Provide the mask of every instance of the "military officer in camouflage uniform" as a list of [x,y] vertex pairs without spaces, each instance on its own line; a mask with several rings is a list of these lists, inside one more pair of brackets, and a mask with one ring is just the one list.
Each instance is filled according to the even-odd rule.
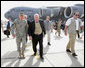
[[61,26],[62,20],[60,18],[57,24],[57,29],[56,34],[58,31],[58,36],[60,36],[61,30]]
[[[27,24],[25,20],[24,19],[24,15],[25,14],[21,13],[20,12],[19,17],[17,20],[16,18],[13,24],[12,29],[15,29],[16,33],[15,31],[16,35],[16,37],[17,49],[19,53],[19,58],[25,58],[24,55],[25,48],[26,40],[27,28]],[[15,37],[15,35],[13,31],[12,32],[13,37]],[[22,47],[20,47],[21,45],[21,41],[22,43]]]

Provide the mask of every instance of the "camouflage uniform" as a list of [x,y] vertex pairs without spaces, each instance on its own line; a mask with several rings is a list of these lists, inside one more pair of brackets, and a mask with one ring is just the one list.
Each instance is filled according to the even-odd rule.
[[57,29],[56,34],[58,31],[58,36],[60,36],[61,30],[61,22],[63,21],[58,21],[57,25]]
[[[15,29],[16,33],[15,31],[16,34],[16,37],[17,49],[19,52],[22,51],[26,50],[25,49],[26,40],[27,28],[27,24],[25,20],[20,21],[19,19],[16,19],[13,24],[11,28],[13,29],[11,30]],[[22,41],[22,48],[20,48],[20,45]],[[14,34],[14,31],[12,31],[12,34]]]

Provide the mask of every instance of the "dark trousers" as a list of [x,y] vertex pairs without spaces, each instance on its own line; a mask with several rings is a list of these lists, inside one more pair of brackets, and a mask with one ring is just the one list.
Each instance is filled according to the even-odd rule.
[[79,39],[80,37],[80,35],[78,30],[76,30],[78,37]]
[[5,36],[6,34],[9,39],[10,31],[11,30],[5,30],[4,32]]
[[34,34],[32,38],[33,50],[35,54],[37,52],[37,48],[36,48],[39,41],[39,49],[40,57],[44,56],[43,55],[43,34],[37,35]]
[[8,35],[6,36],[9,38],[10,31],[8,29],[7,32]]

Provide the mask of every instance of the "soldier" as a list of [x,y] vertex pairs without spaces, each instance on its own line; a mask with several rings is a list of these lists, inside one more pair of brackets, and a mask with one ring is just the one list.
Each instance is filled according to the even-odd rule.
[[57,30],[55,34],[58,32],[58,36],[60,36],[61,30],[61,24],[62,20],[60,18],[57,24]]
[[54,28],[55,30],[55,22],[52,22],[51,25],[52,29],[51,31],[52,33]]
[[[24,59],[25,58],[24,54],[26,41],[27,28],[27,24],[25,20],[24,19],[24,15],[25,14],[21,13],[19,14],[19,18],[15,20],[13,24],[12,29],[16,28],[15,32],[16,30],[16,37],[17,49],[19,53],[19,57],[20,59],[23,58]],[[22,48],[20,48],[20,45],[22,41]],[[13,37],[15,37],[14,33],[12,32]]]

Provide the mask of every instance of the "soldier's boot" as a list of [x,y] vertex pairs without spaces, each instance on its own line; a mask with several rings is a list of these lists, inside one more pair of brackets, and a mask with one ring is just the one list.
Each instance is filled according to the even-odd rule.
[[20,56],[22,55],[20,50],[19,52],[19,59],[23,58]]
[[60,36],[60,32],[59,31],[58,36]]
[[61,34],[57,35],[60,36],[60,35]]
[[24,51],[22,51],[22,58],[25,59]]

